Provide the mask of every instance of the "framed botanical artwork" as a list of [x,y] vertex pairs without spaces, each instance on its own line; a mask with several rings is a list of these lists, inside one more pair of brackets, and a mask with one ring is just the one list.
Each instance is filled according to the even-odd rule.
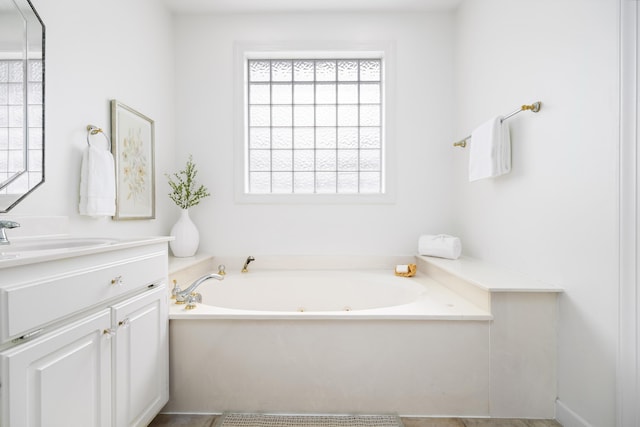
[[113,220],[123,220],[150,219],[155,218],[155,175],[154,152],[154,121],[117,100],[111,100],[111,119],[112,151],[115,159],[116,175],[116,212]]

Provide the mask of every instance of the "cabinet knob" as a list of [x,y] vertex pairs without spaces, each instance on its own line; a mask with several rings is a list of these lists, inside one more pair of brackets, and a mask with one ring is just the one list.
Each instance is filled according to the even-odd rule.
[[121,286],[124,284],[121,275],[119,275],[117,276],[111,280],[111,285],[114,285]]
[[120,327],[124,328],[128,328],[130,326],[130,322],[129,318],[125,318],[125,319],[119,322],[118,325]]
[[116,335],[116,331],[112,330],[114,329],[108,328],[110,329],[104,329],[103,331],[103,335],[107,335],[109,338]]

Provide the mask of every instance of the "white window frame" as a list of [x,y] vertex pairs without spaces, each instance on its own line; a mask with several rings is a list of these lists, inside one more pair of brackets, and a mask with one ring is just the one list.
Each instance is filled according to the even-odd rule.
[[[235,200],[239,203],[284,204],[381,204],[394,203],[396,195],[396,171],[394,131],[395,51],[393,42],[369,42],[365,43],[343,42],[289,42],[275,43],[253,42],[235,42],[234,47],[234,179]],[[274,193],[264,194],[248,193],[248,140],[246,120],[247,116],[247,59],[299,58],[330,59],[343,58],[355,59],[380,57],[384,62],[382,80],[383,94],[382,103],[383,107],[382,114],[383,143],[382,148],[382,193],[336,193],[326,194],[322,193],[306,194],[293,193],[287,194]]]

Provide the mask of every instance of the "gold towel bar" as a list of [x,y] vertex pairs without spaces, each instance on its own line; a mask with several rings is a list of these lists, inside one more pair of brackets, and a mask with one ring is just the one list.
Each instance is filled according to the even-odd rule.
[[[539,101],[529,105],[522,105],[520,109],[514,111],[502,117],[501,122],[523,111],[529,110],[535,113],[539,112],[541,108],[542,103]],[[460,147],[464,148],[467,144],[467,140],[471,139],[471,134],[463,139],[452,144],[455,147]]]

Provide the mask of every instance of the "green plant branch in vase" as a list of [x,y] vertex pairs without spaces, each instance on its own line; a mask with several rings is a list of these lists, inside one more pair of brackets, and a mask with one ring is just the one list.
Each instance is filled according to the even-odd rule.
[[185,168],[177,173],[170,175],[166,175],[168,179],[168,183],[172,190],[168,195],[176,205],[183,209],[187,209],[197,205],[204,198],[211,195],[204,185],[197,186],[195,179],[197,172],[196,166],[192,159],[192,155],[190,155]]
[[199,245],[199,233],[197,228],[190,218],[188,209],[199,204],[201,200],[211,195],[204,185],[197,185],[195,179],[198,172],[190,154],[185,169],[171,175],[166,174],[171,191],[168,195],[174,203],[183,210],[179,219],[172,228],[170,234],[175,238],[168,243],[175,257],[189,257],[195,255]]

